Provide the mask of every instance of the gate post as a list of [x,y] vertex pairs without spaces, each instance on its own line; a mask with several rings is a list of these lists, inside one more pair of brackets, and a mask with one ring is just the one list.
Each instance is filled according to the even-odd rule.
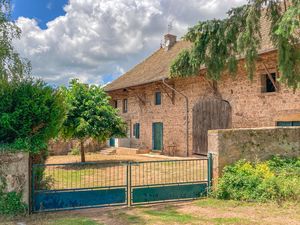
[[132,177],[131,172],[132,172],[131,169],[131,162],[128,162],[127,165],[127,203],[128,207],[130,207],[132,202],[131,195],[132,195],[131,190],[132,192],[131,187],[131,175]]
[[212,153],[209,153],[208,156],[208,165],[207,163],[208,167],[207,169],[208,173],[208,193],[211,189],[212,185],[212,181],[213,175],[212,177],[213,171],[213,157]]
[[32,214],[34,211],[34,203],[35,183],[36,182],[35,177],[35,170],[34,166],[31,161],[30,166],[30,178],[31,184],[30,189],[31,187],[30,196],[30,204],[29,208],[30,212],[28,213]]

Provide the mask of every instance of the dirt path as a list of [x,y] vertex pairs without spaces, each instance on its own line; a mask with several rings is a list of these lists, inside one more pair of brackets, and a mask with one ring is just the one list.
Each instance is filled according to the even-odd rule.
[[[203,199],[201,200],[182,203],[163,204],[135,207],[123,207],[90,209],[74,211],[67,211],[55,213],[50,213],[36,214],[28,217],[11,220],[0,220],[0,225],[14,225],[20,222],[25,225],[77,225],[93,225],[97,224],[106,225],[129,225],[133,224],[150,225],[178,225],[182,224],[195,225],[255,225],[300,225],[300,205],[295,203],[289,203],[280,206],[273,204],[244,203],[233,201],[224,201],[212,199]],[[80,222],[75,223],[76,218],[79,220],[90,220],[86,223]]]

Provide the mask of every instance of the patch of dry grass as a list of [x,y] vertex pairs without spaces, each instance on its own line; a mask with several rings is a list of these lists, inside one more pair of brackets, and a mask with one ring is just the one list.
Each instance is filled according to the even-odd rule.
[[[132,162],[131,171],[131,186],[160,184],[203,181],[207,179],[207,161],[182,158],[162,157],[151,157],[143,155],[103,155],[94,153],[87,155],[87,161],[92,162],[97,162],[97,164],[85,165],[80,164],[76,165],[62,165],[46,166],[45,173],[47,180],[53,181],[49,183],[51,189],[61,189],[84,188],[118,186],[126,186],[128,169],[126,162]],[[47,160],[47,164],[70,163],[75,161],[80,158],[77,156],[52,156]],[[183,161],[177,159],[185,159]]]

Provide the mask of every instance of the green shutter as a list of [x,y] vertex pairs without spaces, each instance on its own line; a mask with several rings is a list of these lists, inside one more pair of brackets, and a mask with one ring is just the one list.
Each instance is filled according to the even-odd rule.
[[140,138],[140,124],[139,123],[135,123],[133,126],[133,136],[138,139]]
[[136,125],[136,138],[139,139],[140,137],[140,125],[138,122]]
[[156,92],[155,95],[155,105],[161,105],[161,92]]

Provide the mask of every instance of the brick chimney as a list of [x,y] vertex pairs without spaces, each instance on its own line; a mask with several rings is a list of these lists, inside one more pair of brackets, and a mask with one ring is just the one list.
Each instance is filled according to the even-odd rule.
[[168,33],[168,35],[167,33],[164,37],[165,41],[164,46],[165,50],[167,51],[173,47],[176,42],[176,38],[177,38],[176,36]]

